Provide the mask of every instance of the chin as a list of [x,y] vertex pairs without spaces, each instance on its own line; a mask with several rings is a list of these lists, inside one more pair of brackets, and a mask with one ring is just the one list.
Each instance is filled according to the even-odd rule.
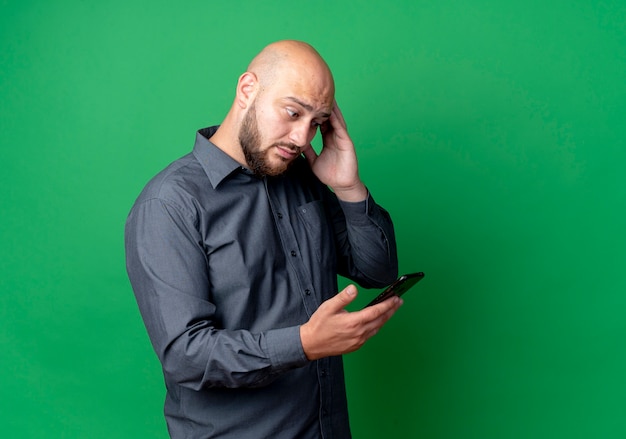
[[268,175],[274,176],[279,175],[285,172],[293,162],[295,160],[288,160],[284,158],[280,157],[276,157],[276,159],[272,161],[271,165],[268,170]]
[[271,167],[268,171],[267,175],[272,176],[277,176],[284,173],[288,168],[290,163],[286,163],[281,165]]

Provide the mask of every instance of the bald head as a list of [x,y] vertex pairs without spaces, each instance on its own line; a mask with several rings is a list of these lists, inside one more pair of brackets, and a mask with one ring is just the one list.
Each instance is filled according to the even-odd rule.
[[320,86],[320,92],[334,96],[334,81],[330,69],[319,53],[310,45],[304,42],[292,40],[283,40],[268,45],[252,60],[248,67],[248,71],[255,74],[262,89],[273,86],[279,80],[283,80],[287,77],[298,77],[302,80],[310,82],[312,86]]

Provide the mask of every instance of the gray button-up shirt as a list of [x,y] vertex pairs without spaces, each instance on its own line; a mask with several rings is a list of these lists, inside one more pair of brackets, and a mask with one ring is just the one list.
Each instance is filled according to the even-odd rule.
[[349,438],[350,434],[341,356],[308,362],[303,352],[298,327],[307,321],[320,304],[337,293],[337,274],[350,278],[364,287],[383,287],[398,275],[394,231],[389,215],[370,198],[360,203],[340,202],[329,189],[317,180],[304,158],[299,158],[283,175],[259,179],[208,140],[216,127],[199,130],[193,152],[179,159],[152,179],[138,198],[129,215],[125,235],[128,274],[154,349],[162,364],[166,387],[165,413],[171,438]]

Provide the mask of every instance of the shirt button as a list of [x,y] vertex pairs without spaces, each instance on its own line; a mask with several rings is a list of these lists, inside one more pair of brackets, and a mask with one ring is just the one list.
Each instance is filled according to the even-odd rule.
[[308,297],[309,296],[311,295],[311,291],[309,289],[305,289],[305,293]]
[[320,372],[320,374],[323,378],[324,377],[327,375],[327,371],[324,369],[323,368]]
[[284,218],[283,217],[283,215],[281,213],[277,213],[277,217],[280,219]]
[[298,256],[297,255],[296,251],[291,250],[293,251],[291,251],[291,256],[296,257],[294,256]]

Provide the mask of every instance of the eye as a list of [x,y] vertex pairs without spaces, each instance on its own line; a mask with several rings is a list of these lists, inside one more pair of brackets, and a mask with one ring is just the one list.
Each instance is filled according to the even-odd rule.
[[299,117],[299,113],[291,109],[287,108],[286,111],[289,117],[294,119]]

